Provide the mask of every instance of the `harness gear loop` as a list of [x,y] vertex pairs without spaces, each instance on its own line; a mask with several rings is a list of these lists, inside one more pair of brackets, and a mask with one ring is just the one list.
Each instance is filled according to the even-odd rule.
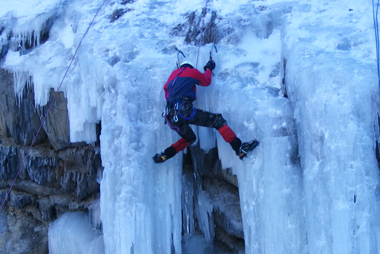
[[[167,105],[162,114],[162,117],[165,117],[165,123],[167,123],[171,129],[178,131],[179,130],[178,126],[175,126],[171,123],[170,118],[176,123],[178,122],[180,118],[184,120],[188,121],[192,120],[195,116],[196,112],[196,107],[193,106],[192,103],[185,98],[176,98],[174,104],[173,101],[168,101]],[[184,102],[190,104],[192,109],[191,114],[187,117],[183,115],[182,110],[182,106]]]
[[185,120],[189,121],[193,119],[195,117],[196,111],[196,109],[193,105],[192,110],[192,112],[189,117],[186,117],[182,115],[181,111],[179,111],[179,116]]

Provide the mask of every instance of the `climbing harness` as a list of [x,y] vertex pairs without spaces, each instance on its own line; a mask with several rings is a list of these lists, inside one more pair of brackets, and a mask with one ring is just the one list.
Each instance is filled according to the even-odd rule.
[[[175,124],[179,122],[180,119],[187,121],[190,121],[195,117],[197,108],[193,106],[191,102],[186,99],[188,98],[174,98],[174,99],[168,102],[166,107],[163,112],[161,116],[165,118],[165,123],[173,130],[174,130],[179,133],[181,133],[180,128],[176,125]],[[192,107],[190,115],[187,117],[182,114],[183,110],[191,109],[189,108]],[[171,118],[174,122],[174,125],[171,120]]]
[[180,102],[176,103],[177,110],[178,109],[179,109],[178,112],[179,112],[179,116],[185,120],[189,121],[193,119],[195,117],[196,111],[196,107],[192,106],[193,105],[189,102],[186,102],[190,104],[191,104],[192,108],[192,111],[189,117],[186,117],[182,115],[181,110],[182,112],[181,107],[181,103]]
[[[187,121],[189,121],[193,119],[196,113],[196,108],[191,104],[193,103],[189,102],[186,98],[182,99],[177,99],[173,107],[174,111],[173,119],[176,123],[179,121],[178,116]],[[186,117],[182,114],[182,111],[186,109],[184,105],[191,105],[192,109],[190,116]]]
[[[182,98],[174,98],[170,100],[168,100],[167,104],[162,114],[162,118],[169,115],[173,115],[173,118],[174,122],[178,122],[178,116],[179,116],[183,119],[188,121],[193,119],[195,115],[196,111],[196,109],[188,99],[189,98],[185,98],[181,97]],[[182,114],[182,111],[189,109],[190,107],[192,108],[192,112],[191,112],[190,116],[186,117]]]
[[87,29],[83,35],[69,64],[58,88],[54,95],[54,96],[51,102],[38,130],[32,141],[32,142],[18,169],[18,171],[13,181],[10,186],[9,190],[7,191],[3,201],[0,207],[0,211],[1,211],[14,185],[22,169],[27,157],[29,157],[32,148],[42,128],[43,124],[44,124],[51,109],[55,101],[63,83],[71,67],[72,63],[73,63],[81,45],[90,28],[94,22],[95,19],[99,13],[102,8],[108,0],[104,0],[102,4],[97,11],[94,16]]

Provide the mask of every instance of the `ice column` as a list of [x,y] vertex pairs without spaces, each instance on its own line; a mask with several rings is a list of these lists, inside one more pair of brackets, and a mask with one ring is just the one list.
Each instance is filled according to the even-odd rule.
[[139,64],[132,64],[123,64],[120,68],[117,79],[122,80],[106,88],[106,92],[103,112],[101,142],[101,151],[104,167],[103,178],[101,184],[101,215],[103,226],[106,253],[163,253],[181,253],[181,184],[182,162],[181,156],[174,157],[168,163],[160,164],[154,164],[152,158],[154,154],[161,151],[171,144],[177,136],[172,135],[167,126],[157,123],[162,123],[160,97],[163,89],[158,89],[155,77],[158,73],[169,73],[169,70],[150,69],[150,75],[143,75],[147,70]]
[[[379,181],[378,166],[375,154],[375,147],[378,128],[377,116],[379,103],[375,62],[369,59],[373,56],[366,53],[375,51],[370,42],[371,21],[365,13],[370,12],[370,3],[358,1],[358,6],[352,6],[356,13],[342,12],[339,6],[333,5],[328,7],[326,12],[318,12],[319,6],[315,2],[309,9],[311,13],[294,13],[284,36],[285,77],[287,92],[295,112],[301,164],[303,169],[303,183],[305,199],[306,225],[310,253],[379,253],[379,206],[380,202],[378,192]],[[336,35],[337,30],[344,31]],[[306,15],[309,19],[305,22]]]

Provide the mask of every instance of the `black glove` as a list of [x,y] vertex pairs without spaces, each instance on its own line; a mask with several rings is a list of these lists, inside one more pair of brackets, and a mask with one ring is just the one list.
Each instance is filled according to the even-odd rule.
[[211,69],[209,70],[213,71],[216,65],[214,61],[213,60],[209,60],[205,66],[204,67],[205,72],[207,69]]
[[166,161],[167,159],[166,155],[163,153],[159,154],[156,154],[153,158],[154,162],[157,163],[162,163]]

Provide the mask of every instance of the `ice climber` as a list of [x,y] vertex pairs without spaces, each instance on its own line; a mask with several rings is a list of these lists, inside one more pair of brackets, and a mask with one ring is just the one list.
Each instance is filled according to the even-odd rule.
[[215,128],[220,134],[226,142],[230,144],[232,148],[241,159],[246,156],[247,152],[255,148],[260,143],[254,139],[250,142],[244,143],[240,140],[229,126],[221,114],[214,114],[194,107],[192,103],[196,98],[196,85],[207,86],[211,85],[212,73],[215,67],[215,63],[211,58],[204,67],[205,73],[202,73],[195,68],[191,62],[187,61],[183,62],[178,69],[172,72],[164,87],[167,105],[164,114],[166,121],[170,128],[176,131],[182,137],[177,142],[166,148],[164,152],[157,154],[153,157],[154,162],[161,163],[171,158],[184,149],[196,141],[196,136],[189,125],[191,124],[195,125]]

